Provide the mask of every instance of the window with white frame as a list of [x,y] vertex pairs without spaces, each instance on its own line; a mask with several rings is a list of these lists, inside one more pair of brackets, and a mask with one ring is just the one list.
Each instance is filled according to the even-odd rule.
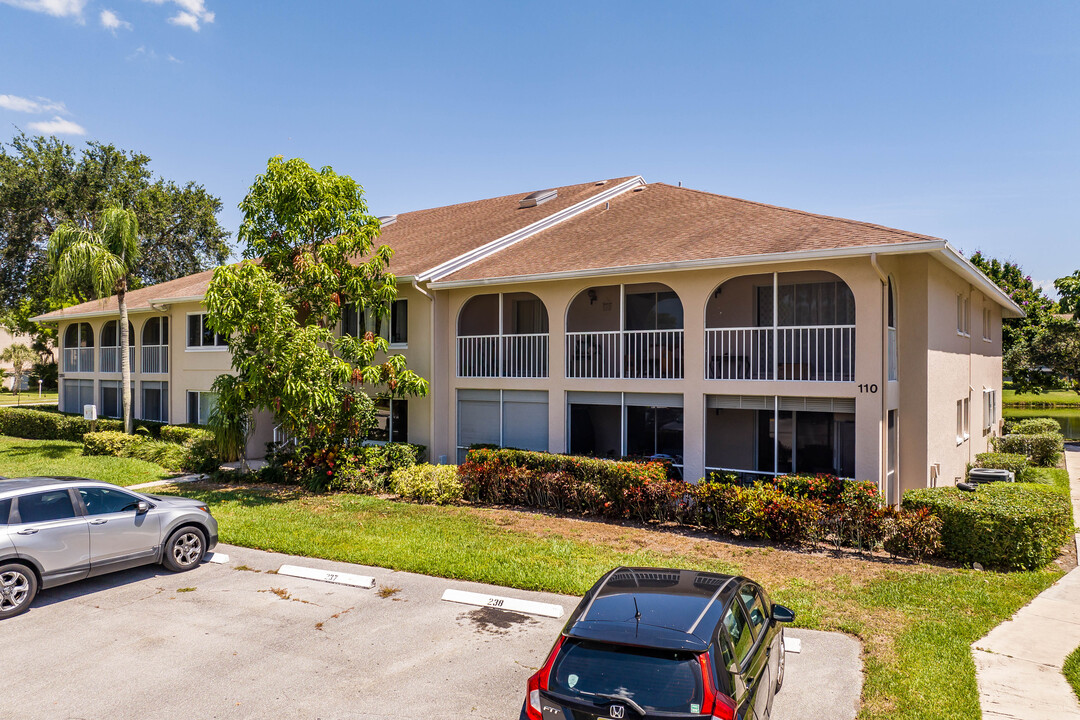
[[970,398],[965,398],[957,401],[957,415],[956,438],[958,446],[970,438]]
[[984,341],[988,342],[992,341],[991,329],[992,315],[991,308],[988,306],[983,308],[982,314],[983,320],[982,336]]
[[967,337],[970,336],[970,298],[964,294],[957,294],[957,334]]
[[368,435],[368,440],[376,443],[389,442],[408,442],[408,401],[403,399],[380,398],[375,400],[376,420],[376,428]]
[[207,324],[206,313],[195,313],[187,315],[187,349],[227,349],[227,342],[225,337],[212,331]]
[[191,424],[204,425],[208,424],[209,417],[211,412],[217,403],[217,394],[205,391],[187,391],[187,422]]
[[368,310],[357,312],[355,304],[351,303],[345,306],[342,312],[342,334],[362,338],[369,331],[386,339],[392,346],[405,347],[408,342],[408,301],[403,299],[393,300],[390,306],[389,318],[383,315],[375,316]]
[[997,419],[997,402],[996,389],[983,389],[983,424],[984,434],[989,434],[992,430]]

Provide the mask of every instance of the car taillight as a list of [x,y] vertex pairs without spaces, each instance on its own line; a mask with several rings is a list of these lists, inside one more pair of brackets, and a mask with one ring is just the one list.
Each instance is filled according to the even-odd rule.
[[526,715],[531,720],[542,720],[542,714],[540,700],[540,690],[548,690],[548,681],[551,667],[563,642],[563,636],[560,635],[542,667],[530,677],[527,684],[528,696],[526,707]]
[[698,657],[702,673],[703,687],[703,709],[711,709],[712,720],[735,720],[736,704],[732,698],[717,690],[713,681],[713,672],[711,667],[708,653],[700,653]]

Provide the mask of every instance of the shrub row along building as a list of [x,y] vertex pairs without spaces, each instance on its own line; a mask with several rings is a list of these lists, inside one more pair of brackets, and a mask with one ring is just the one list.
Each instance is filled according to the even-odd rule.
[[[341,332],[379,331],[433,387],[429,397],[383,402],[377,438],[426,444],[433,462],[458,462],[473,443],[609,457],[662,455],[692,481],[718,469],[760,477],[791,472],[828,473],[878,482],[890,502],[908,488],[954,483],[1000,429],[1001,318],[1023,315],[1011,300],[943,239],[625,177],[382,217],[382,241],[395,250],[390,269],[399,279],[398,299],[384,321],[344,312]],[[204,423],[214,400],[209,390],[216,375],[230,370],[226,341],[208,330],[201,301],[213,272],[208,271],[129,293],[135,414],[147,420]],[[119,339],[117,301],[110,297],[49,313],[36,320],[58,324],[61,343],[61,409],[73,413],[92,403],[103,416],[119,415]],[[275,431],[272,417],[260,417],[250,450],[258,458]]]

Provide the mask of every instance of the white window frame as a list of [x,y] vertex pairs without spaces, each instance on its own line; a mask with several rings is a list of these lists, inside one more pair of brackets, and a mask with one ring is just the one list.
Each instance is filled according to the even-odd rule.
[[965,337],[970,337],[970,299],[965,293],[957,293],[957,335]]
[[957,445],[961,445],[970,438],[970,397],[966,397],[957,401]]
[[983,424],[984,434],[988,434],[992,431],[997,420],[997,395],[996,388],[985,388],[983,391]]
[[[188,416],[187,423],[196,425],[205,426],[207,423],[200,422],[199,418],[202,416],[203,409],[202,405],[204,401],[202,396],[212,396],[216,397],[217,394],[210,391],[198,390],[187,390],[185,397],[185,412]],[[197,407],[196,418],[193,420],[190,416],[190,395],[197,395]]]
[[[190,344],[190,335],[189,331],[190,317],[196,315],[203,318],[200,322],[200,330],[205,329],[205,318],[207,314],[205,311],[200,312],[196,311],[186,313],[184,329],[185,352],[221,352],[228,351],[228,345],[214,345],[210,346],[200,345],[195,346]],[[225,337],[215,332],[215,337]],[[200,339],[203,334],[200,333]]]
[[990,306],[985,306],[983,309],[983,322],[982,339],[986,342],[992,342],[991,326],[992,320],[992,312]]
[[[404,298],[397,298],[391,302],[386,314],[382,319],[379,336],[387,340],[388,346],[393,349],[407,349],[409,332],[408,325],[408,300]],[[391,342],[393,323],[393,307],[394,303],[405,303],[406,311],[406,325],[405,329],[406,341],[402,343]],[[349,335],[358,338],[358,326],[350,329],[345,327],[345,317],[343,311],[339,324],[339,336]],[[368,309],[364,309],[363,316],[365,327],[371,327],[375,324],[373,316]],[[359,324],[360,314],[356,315]],[[349,304],[355,306],[355,302]]]

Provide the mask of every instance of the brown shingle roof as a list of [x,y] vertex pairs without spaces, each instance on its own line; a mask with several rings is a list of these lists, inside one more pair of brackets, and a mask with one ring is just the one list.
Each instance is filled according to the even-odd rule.
[[599,206],[447,276],[443,281],[468,281],[536,274],[541,267],[542,274],[800,251],[837,249],[936,240],[932,237],[856,221],[808,213],[655,182],[641,190],[626,192],[610,201],[609,209]]
[[545,218],[630,178],[604,180],[602,185],[596,181],[557,188],[558,197],[534,207],[519,210],[518,201],[533,190],[499,197],[399,214],[396,222],[383,228],[379,243],[389,245],[394,251],[389,270],[398,276],[414,276]]
[[[151,300],[200,297],[205,293],[214,271],[214,269],[131,291],[127,295],[128,312],[150,309]],[[103,300],[93,300],[42,315],[37,320],[54,322],[72,316],[87,314],[118,313],[118,303],[115,295]]]

